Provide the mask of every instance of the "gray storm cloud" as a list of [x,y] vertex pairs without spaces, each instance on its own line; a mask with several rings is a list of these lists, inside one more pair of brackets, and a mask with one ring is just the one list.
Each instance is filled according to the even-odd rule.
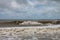
[[[28,17],[28,16],[30,17],[31,15],[37,15],[39,18],[40,16],[45,14],[46,18],[48,15],[51,15],[49,17],[52,17],[53,15],[55,15],[55,14],[58,15],[60,12],[59,10],[60,10],[60,4],[59,4],[60,0],[0,0],[0,14],[6,15],[6,14],[8,15],[11,16],[11,15],[14,16],[15,15],[16,16],[16,15],[22,17],[23,16],[23,17]],[[23,16],[24,14],[25,16]],[[58,13],[58,14],[57,13]],[[51,14],[52,14],[52,15]],[[38,15],[39,15],[39,16]],[[34,17],[34,16],[33,17]]]
[[[13,0],[0,0],[0,8],[9,8],[11,6],[11,3]],[[18,5],[21,5],[24,4],[24,5],[29,5],[29,4],[27,0],[14,0]],[[33,0],[42,3],[48,0]],[[51,1],[59,2],[60,0],[51,0]],[[31,4],[33,4],[33,2],[30,2]],[[57,3],[55,3],[56,5]],[[30,0],[29,0],[30,1]],[[48,1],[49,1],[49,0]]]
[[0,0],[0,8],[8,8],[10,6],[11,0]]
[[[44,4],[45,5],[49,3],[46,3],[51,0],[46,0],[31,0],[33,1],[29,0],[0,0],[0,10],[9,9],[10,10],[16,10],[18,8],[20,10],[24,9],[22,10],[26,9],[29,9],[30,7],[31,11],[33,6],[34,8],[34,5],[36,5],[40,3],[40,4]],[[58,6],[56,7],[60,6],[56,3],[58,2],[53,3]],[[52,0],[50,2],[55,1],[60,1],[58,0]],[[27,6],[29,5],[32,5],[32,8],[31,6]],[[25,5],[25,6],[24,7],[24,5]],[[14,8],[15,9],[13,9],[13,8]],[[27,11],[28,11],[29,10],[27,10]]]
[[28,4],[27,0],[17,0],[15,1],[19,4]]
[[60,2],[60,0],[50,0],[53,1]]

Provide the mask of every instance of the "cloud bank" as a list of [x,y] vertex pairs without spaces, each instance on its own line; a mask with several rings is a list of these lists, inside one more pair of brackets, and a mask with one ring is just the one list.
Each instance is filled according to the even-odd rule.
[[0,0],[0,19],[60,19],[60,0]]

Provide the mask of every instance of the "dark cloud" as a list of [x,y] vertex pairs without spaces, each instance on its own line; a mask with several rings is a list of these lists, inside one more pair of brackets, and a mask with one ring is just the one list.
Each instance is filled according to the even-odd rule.
[[0,0],[0,8],[4,8],[2,9],[7,8],[11,5],[10,4],[11,0]]
[[46,1],[44,0],[36,0],[42,2],[42,1]]
[[[2,18],[4,16],[4,18],[7,18],[6,15],[10,16],[8,18],[12,16],[14,16],[15,19],[18,16],[18,18],[29,18],[30,17],[30,18],[47,18],[48,17],[49,18],[49,17],[53,17],[54,18],[55,16],[57,16],[57,18],[60,18],[60,16],[59,15],[60,15],[60,14],[58,14],[58,11],[60,13],[60,7],[59,7],[60,5],[58,5],[60,1],[60,0],[0,0],[0,18]],[[46,4],[48,4],[47,7]],[[28,5],[28,6],[25,6],[25,5]],[[56,5],[56,6],[53,6],[53,5]],[[23,4],[24,6],[22,6]],[[16,2],[14,3],[14,2]],[[55,2],[53,3],[53,2]],[[45,4],[43,5],[43,4]],[[35,7],[35,6],[37,6]],[[47,2],[47,3],[46,3]],[[33,5],[32,4],[33,4]],[[58,7],[59,7],[59,8]],[[53,13],[53,14],[52,13]],[[51,15],[52,14],[52,15]],[[5,16],[4,15],[5,15]],[[59,16],[59,17],[58,16]]]
[[60,2],[60,0],[52,0],[50,1]]
[[24,5],[28,4],[27,0],[17,0],[15,1],[19,4],[26,4]]
[[59,3],[60,0],[55,0],[53,1],[58,1]]

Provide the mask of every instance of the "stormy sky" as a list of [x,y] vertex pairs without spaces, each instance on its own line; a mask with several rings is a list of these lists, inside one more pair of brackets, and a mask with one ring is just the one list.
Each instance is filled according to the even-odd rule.
[[60,19],[60,0],[0,0],[0,19]]

